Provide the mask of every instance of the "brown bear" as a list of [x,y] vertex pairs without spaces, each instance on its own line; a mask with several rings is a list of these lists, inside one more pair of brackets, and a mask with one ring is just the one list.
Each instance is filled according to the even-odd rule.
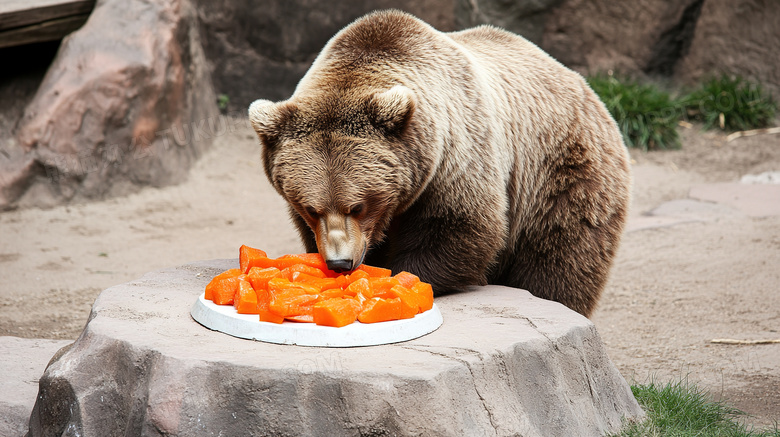
[[410,14],[392,10],[372,13],[348,25],[328,42],[287,102],[255,101],[249,108],[249,118],[261,141],[265,173],[276,190],[285,198],[307,251],[320,253],[334,271],[348,271],[363,263],[412,272],[433,285],[438,295],[468,285],[498,284],[525,289],[539,297],[557,301],[587,316],[591,314],[605,285],[626,218],[630,192],[630,170],[628,156],[620,132],[603,104],[582,78],[521,37],[490,26],[443,34]]

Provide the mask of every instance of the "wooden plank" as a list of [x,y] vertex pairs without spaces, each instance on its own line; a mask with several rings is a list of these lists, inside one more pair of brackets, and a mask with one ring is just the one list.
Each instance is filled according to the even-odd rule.
[[0,0],[0,31],[25,27],[43,23],[48,21],[66,18],[76,16],[89,15],[95,5],[95,0]]
[[45,22],[4,31],[0,31],[0,48],[16,46],[32,43],[49,41],[61,39],[68,34],[82,26],[89,16],[88,14],[82,14],[58,19],[50,20]]

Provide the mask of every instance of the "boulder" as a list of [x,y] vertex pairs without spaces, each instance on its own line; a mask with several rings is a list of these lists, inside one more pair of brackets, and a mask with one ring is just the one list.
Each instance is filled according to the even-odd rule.
[[692,83],[704,77],[719,73],[738,74],[750,79],[761,82],[777,98],[780,94],[780,46],[780,34],[778,30],[780,23],[780,8],[777,3],[771,0],[742,0],[738,1],[718,0],[709,0],[704,3],[687,55],[681,60],[675,73],[676,77],[687,83]]
[[649,76],[677,79],[692,86],[702,78],[721,73],[737,74],[762,83],[777,96],[780,92],[780,58],[775,55],[780,49],[780,40],[777,36],[777,26],[780,21],[780,9],[770,0],[639,0],[632,2],[618,2],[606,0],[537,0],[525,2],[508,2],[504,0],[457,0],[456,20],[460,28],[483,23],[499,25],[522,35],[534,42],[564,64],[583,73],[589,74],[613,70],[637,76]]
[[189,167],[210,143],[218,111],[199,36],[197,13],[189,0],[103,0],[98,2],[85,25],[65,38],[54,61],[18,124],[14,142],[7,147],[14,150],[13,161],[2,167],[4,174],[0,176],[0,210],[18,206],[45,206],[73,199],[92,199],[126,193],[140,186],[159,186],[179,182],[185,178]]
[[437,0],[422,2],[414,0],[380,0],[327,2],[312,0],[271,0],[260,2],[241,0],[197,0],[204,45],[216,91],[228,97],[228,109],[244,111],[255,99],[282,100],[288,98],[319,52],[333,35],[356,18],[377,9],[394,8],[404,10],[418,16],[438,29],[446,31],[455,29],[453,0]]
[[431,334],[403,343],[353,348],[325,348],[277,345],[236,338],[201,326],[190,317],[190,309],[214,274],[237,266],[237,260],[218,260],[191,264],[148,274],[139,280],[105,290],[95,302],[86,328],[72,347],[46,369],[30,422],[31,435],[98,435],[191,436],[224,435],[354,436],[365,435],[512,435],[535,436],[568,435],[601,435],[619,430],[624,422],[644,416],[626,383],[608,357],[594,325],[589,320],[559,304],[535,298],[526,291],[497,286],[473,287],[435,300],[445,320],[442,326]]
[[669,74],[678,60],[688,48],[703,0],[638,0],[633,2],[566,0],[548,13],[541,47],[566,65],[582,72],[592,73],[611,70],[633,73],[648,73]]

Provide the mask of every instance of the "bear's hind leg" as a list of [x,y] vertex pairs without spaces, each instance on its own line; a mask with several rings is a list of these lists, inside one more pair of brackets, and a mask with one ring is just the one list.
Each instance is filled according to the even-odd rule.
[[524,289],[541,298],[556,301],[588,317],[591,315],[607,282],[616,246],[615,237],[603,229],[596,229],[584,224],[582,229],[576,233],[566,233],[561,231],[542,242],[521,238],[513,254],[507,255],[502,264],[502,272],[493,283]]

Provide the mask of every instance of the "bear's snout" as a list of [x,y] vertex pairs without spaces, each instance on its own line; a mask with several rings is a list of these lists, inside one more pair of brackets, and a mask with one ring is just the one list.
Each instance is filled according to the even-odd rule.
[[355,217],[337,213],[329,213],[320,218],[316,224],[315,233],[318,250],[326,262],[327,268],[337,273],[352,271],[361,264],[365,255],[366,243],[365,238],[362,234],[359,221]]
[[333,271],[337,273],[341,273],[353,270],[353,260],[349,259],[339,259],[335,260],[327,260],[326,263],[328,269]]

